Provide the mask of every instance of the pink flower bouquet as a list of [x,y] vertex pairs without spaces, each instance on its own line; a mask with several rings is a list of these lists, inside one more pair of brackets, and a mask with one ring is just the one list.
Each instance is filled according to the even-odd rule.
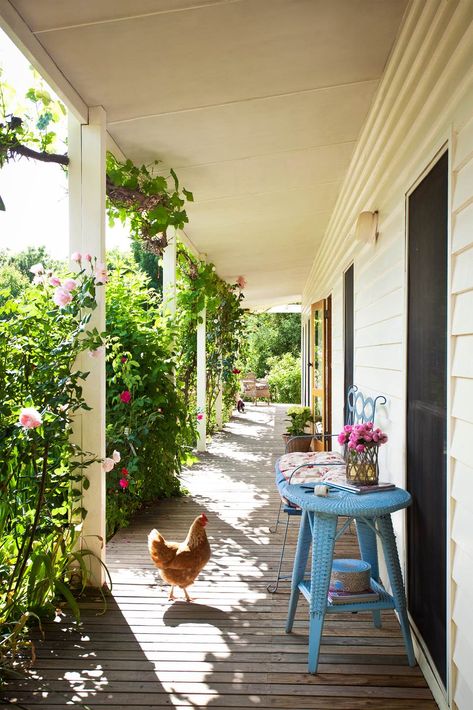
[[347,445],[347,448],[362,453],[368,448],[386,443],[388,439],[387,435],[378,428],[375,429],[372,422],[354,425],[346,425],[342,431],[338,436],[338,442],[342,445]]

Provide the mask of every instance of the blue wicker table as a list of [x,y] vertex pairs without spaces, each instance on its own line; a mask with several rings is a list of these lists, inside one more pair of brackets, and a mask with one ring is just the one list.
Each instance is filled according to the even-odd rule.
[[[287,633],[291,632],[298,602],[301,592],[310,604],[308,672],[316,674],[325,613],[372,611],[375,627],[381,627],[381,610],[393,609],[397,611],[406,648],[409,665],[416,665],[408,620],[405,594],[391,517],[391,513],[411,505],[410,493],[398,488],[386,492],[358,495],[331,488],[327,497],[314,496],[312,484],[293,485],[287,484],[284,488],[284,496],[302,509],[302,517],[293,569],[291,593],[286,628]],[[377,601],[346,604],[332,604],[328,599],[328,595],[335,541],[347,528],[350,520],[355,520],[362,559],[371,564],[372,588],[380,594]],[[378,534],[381,540],[392,593],[388,593],[380,584],[376,538]],[[304,579],[309,553],[312,546],[312,555],[310,579]],[[338,516],[348,517],[347,521],[337,533]]]

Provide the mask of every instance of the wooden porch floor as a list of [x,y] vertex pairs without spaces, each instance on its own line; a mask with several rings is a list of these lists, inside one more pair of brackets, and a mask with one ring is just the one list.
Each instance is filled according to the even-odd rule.
[[[274,460],[281,454],[284,407],[260,405],[233,419],[224,432],[215,438],[208,453],[183,477],[190,494],[188,498],[160,502],[137,516],[130,528],[120,531],[108,545],[108,563],[113,580],[113,593],[104,614],[102,601],[95,595],[82,602],[82,628],[66,621],[47,626],[45,641],[37,644],[37,661],[28,679],[10,683],[0,702],[2,710],[14,703],[29,710],[40,706],[56,710],[71,708],[137,708],[147,710],[161,707],[196,708],[274,708],[296,710],[305,708],[342,709],[424,710],[437,708],[419,668],[408,668],[395,613],[385,611],[382,630],[374,629],[369,613],[347,614],[328,619],[325,628],[318,675],[307,675],[307,604],[301,599],[294,633],[286,636],[284,628],[288,598],[288,583],[275,595],[266,593],[266,584],[274,577],[283,529],[275,535],[268,534],[279,503],[273,480]],[[146,538],[153,526],[172,539],[184,538],[191,520],[203,510],[209,517],[208,531],[213,553],[211,561],[191,590],[195,603],[167,603],[167,593],[148,558]],[[356,537],[350,534],[337,543],[338,556],[355,555]],[[294,533],[288,552],[289,560],[294,550]]]

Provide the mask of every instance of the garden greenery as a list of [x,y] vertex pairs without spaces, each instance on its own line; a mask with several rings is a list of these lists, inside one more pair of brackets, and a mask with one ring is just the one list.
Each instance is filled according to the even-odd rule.
[[96,290],[104,280],[103,267],[90,260],[80,273],[65,278],[45,271],[41,264],[33,265],[35,285],[29,287],[14,301],[4,291],[0,311],[0,448],[0,575],[4,582],[0,590],[0,624],[2,631],[0,646],[0,663],[8,655],[29,615],[45,616],[54,614],[54,597],[59,594],[68,601],[74,613],[78,614],[78,608],[68,586],[74,565],[82,571],[82,585],[88,581],[86,552],[77,551],[76,544],[85,512],[81,504],[82,487],[87,487],[86,469],[94,457],[72,444],[70,438],[74,414],[87,406],[82,394],[82,383],[88,374],[74,366],[79,353],[86,350],[94,354],[103,342],[103,335],[89,326],[91,314],[96,305]]
[[195,440],[195,418],[188,415],[183,395],[175,385],[174,326],[162,312],[160,296],[149,285],[149,279],[131,260],[116,255],[112,260],[109,281],[107,285],[107,331],[110,335],[107,356],[107,450],[109,457],[114,450],[120,451],[121,461],[107,475],[107,532],[110,536],[117,528],[127,524],[132,513],[146,501],[180,494],[180,484],[177,476],[183,464],[193,460],[191,453]]
[[296,403],[300,401],[301,393],[301,358],[286,352],[283,356],[273,356],[266,359],[268,371],[267,378],[270,389],[272,401],[276,402],[291,403]]
[[[83,587],[88,580],[87,551],[78,551],[77,543],[86,511],[81,504],[82,490],[88,487],[86,469],[96,454],[82,451],[70,441],[74,414],[89,408],[82,395],[82,384],[89,372],[77,369],[78,355],[85,350],[92,357],[106,357],[107,387],[107,456],[103,464],[107,479],[107,532],[110,536],[145,501],[181,493],[178,475],[183,464],[191,462],[196,435],[196,333],[201,311],[207,309],[207,418],[211,428],[216,398],[222,381],[227,412],[233,408],[238,387],[237,357],[243,328],[240,287],[222,282],[213,266],[195,258],[183,247],[179,247],[179,287],[175,319],[163,313],[160,295],[151,287],[149,278],[128,260],[113,258],[111,273],[88,255],[73,254],[79,272],[73,275],[45,270],[41,263],[32,264],[33,250],[16,260],[4,253],[0,255],[0,348],[0,537],[0,577],[8,582],[0,589],[0,666],[21,646],[23,631],[31,619],[53,616],[58,594],[65,598],[78,619],[79,609],[70,588],[75,574]],[[130,160],[122,163],[107,155],[107,205],[110,220],[126,221],[136,242],[158,256],[167,244],[167,227],[182,228],[187,221],[185,201],[193,201],[192,193],[181,187],[174,171],[167,177],[157,173],[157,165],[136,167]],[[0,166],[21,156],[68,166],[68,154],[60,153],[59,122],[66,111],[41,82],[26,93],[26,109],[0,77]],[[89,327],[90,317],[96,305],[96,288],[107,281],[107,335]]]

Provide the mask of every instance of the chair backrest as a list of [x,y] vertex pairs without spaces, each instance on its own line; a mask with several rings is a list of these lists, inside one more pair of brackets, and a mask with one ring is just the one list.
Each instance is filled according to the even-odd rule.
[[359,391],[357,386],[353,385],[347,390],[346,413],[346,420],[345,424],[351,425],[356,424],[361,424],[369,422],[374,422],[377,406],[386,404],[386,397],[379,395],[374,398],[370,397],[366,397]]

